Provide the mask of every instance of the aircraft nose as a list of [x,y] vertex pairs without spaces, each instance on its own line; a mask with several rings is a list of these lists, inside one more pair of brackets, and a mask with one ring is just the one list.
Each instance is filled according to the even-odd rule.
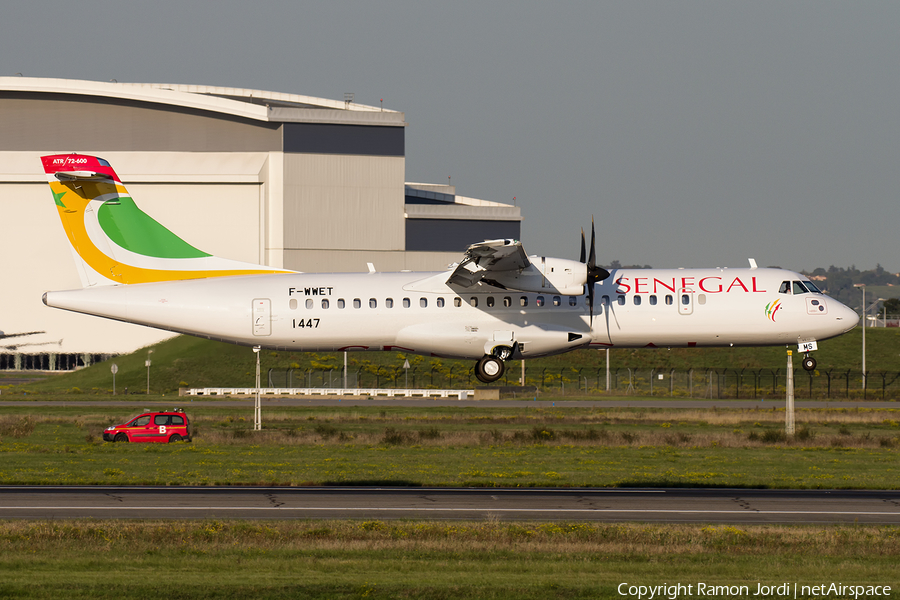
[[835,318],[841,325],[844,333],[858,326],[860,317],[856,311],[839,302],[835,301],[836,306],[835,313]]

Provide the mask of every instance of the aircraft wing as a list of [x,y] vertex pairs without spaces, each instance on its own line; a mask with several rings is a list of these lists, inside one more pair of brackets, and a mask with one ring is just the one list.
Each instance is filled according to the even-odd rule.
[[470,287],[486,279],[491,282],[503,273],[522,271],[530,266],[531,262],[525,253],[520,241],[509,239],[498,239],[485,241],[470,245],[466,251],[464,257],[447,280],[448,284]]
[[18,337],[42,334],[47,333],[44,331],[38,331],[15,333],[7,334],[0,330],[0,339],[4,339]]

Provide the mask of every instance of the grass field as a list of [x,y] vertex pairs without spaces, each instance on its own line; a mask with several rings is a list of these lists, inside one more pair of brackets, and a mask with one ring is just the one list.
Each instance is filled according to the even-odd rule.
[[[0,597],[46,599],[142,598],[151,599],[253,598],[257,599],[340,598],[534,599],[617,598],[620,583],[636,586],[682,585],[746,585],[751,598],[758,585],[816,585],[832,583],[891,586],[894,595],[900,584],[895,558],[900,554],[900,528],[851,525],[829,527],[661,525],[554,523],[326,521],[184,521],[176,522],[68,521],[64,522],[0,522]],[[799,598],[826,596],[800,593]],[[774,593],[759,597],[785,597]]]
[[[146,392],[147,371],[143,364],[152,348],[151,392],[172,394],[180,387],[250,387],[254,386],[255,358],[251,349],[185,336],[180,336],[151,347],[75,372],[52,376],[43,381],[10,388],[0,383],[2,393],[32,393],[77,395],[111,393],[113,384],[110,366],[114,361],[119,369],[116,379],[117,391]],[[785,347],[762,348],[616,349],[610,352],[611,369],[659,370],[718,369],[783,369],[786,361]],[[404,379],[403,362],[409,358],[413,377],[424,387],[429,383],[432,368],[439,380],[452,382],[454,387],[471,387],[477,383],[472,376],[473,361],[441,360],[392,352],[349,353],[349,371],[360,372],[365,385],[374,387],[376,372],[382,385],[392,384],[392,377],[399,375],[401,385]],[[544,372],[546,382],[557,382],[562,378],[574,383],[582,376],[596,377],[605,367],[605,353],[593,350],[581,350],[557,356],[526,361],[528,385],[539,385]],[[861,367],[861,330],[857,328],[845,335],[821,342],[815,355],[819,363],[819,370],[858,371]],[[867,368],[871,371],[900,372],[900,328],[877,328],[867,330]],[[338,353],[296,353],[263,351],[261,355],[263,373],[272,368],[323,371],[343,369],[343,355]],[[516,362],[509,364],[512,379],[518,378],[519,366]]]
[[[4,407],[0,420],[0,483],[208,485],[238,483],[289,485],[317,483],[506,486],[703,486],[821,488],[899,488],[900,412],[896,409],[822,409],[797,411],[798,436],[783,436],[784,410],[769,408],[739,410],[439,408],[265,408],[263,432],[250,431],[250,401],[245,409],[220,408],[201,402],[187,407],[197,430],[195,442],[165,445],[102,443],[99,436],[105,426],[135,414],[136,410],[112,407]],[[382,521],[70,520],[0,522],[0,598],[39,599],[355,598],[520,599],[623,598],[618,586],[691,585],[693,599],[700,584],[749,591],[732,597],[785,598],[775,591],[755,597],[756,586],[799,585],[798,599],[825,596],[801,591],[802,587],[834,583],[899,587],[900,528],[888,526],[768,526],[608,524],[569,522],[505,523],[489,520],[479,522]]]
[[195,441],[168,445],[103,443],[100,434],[106,425],[123,421],[137,411],[118,408],[6,408],[0,420],[0,482],[8,484],[158,484],[195,485],[262,484],[270,485],[363,484],[443,486],[682,486],[894,489],[900,487],[900,410],[830,409],[797,411],[797,433],[792,439],[783,435],[784,410],[772,409],[697,411],[670,409],[561,409],[347,408],[283,408],[264,411],[264,431],[250,430],[250,402],[245,410],[194,405],[187,409],[195,428]]
[[[785,437],[783,402],[746,410],[604,409],[264,408],[264,431],[250,432],[251,409],[226,409],[170,396],[180,386],[252,386],[254,361],[249,349],[182,337],[155,346],[151,379],[154,395],[139,398],[185,406],[197,429],[195,442],[166,445],[102,443],[102,428],[136,414],[136,409],[5,406],[0,414],[0,483],[83,484],[379,484],[501,486],[687,486],[900,489],[900,411],[893,409],[798,410],[796,436]],[[747,585],[749,597],[784,598],[775,592],[755,597],[756,585],[799,584],[798,599],[825,595],[802,592],[802,587],[830,583],[884,585],[899,589],[900,528],[863,526],[755,526],[389,521],[75,521],[0,521],[0,598],[53,598],[619,598],[618,585]],[[613,368],[781,368],[785,348],[696,350],[619,350],[612,352]],[[1,399],[114,399],[108,363],[23,386],[0,386]],[[819,368],[859,368],[860,330],[820,344]],[[870,369],[897,370],[900,330],[867,330]],[[324,369],[343,363],[340,355],[263,353],[263,368]],[[599,369],[604,354],[585,350],[529,363],[529,371]],[[118,358],[117,390],[145,391],[145,351]],[[352,368],[395,370],[406,357],[393,353],[351,354]],[[469,372],[469,362],[442,361],[441,368]],[[429,358],[409,357],[422,372],[433,366]]]

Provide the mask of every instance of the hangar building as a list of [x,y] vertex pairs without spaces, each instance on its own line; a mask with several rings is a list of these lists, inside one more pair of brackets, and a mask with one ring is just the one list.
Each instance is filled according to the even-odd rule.
[[[74,152],[101,156],[112,164],[140,208],[196,247],[223,257],[309,272],[365,271],[369,261],[380,271],[439,270],[459,259],[467,244],[491,238],[519,238],[521,214],[516,206],[459,196],[450,185],[417,184],[405,182],[405,120],[404,113],[355,103],[350,95],[340,101],[274,92],[193,85],[126,83],[0,76],[0,248],[2,252],[0,314],[0,369],[17,368],[65,369],[92,359],[91,355],[126,353],[170,336],[166,332],[45,308],[40,299],[44,291],[81,287],[39,159],[42,155]],[[15,337],[11,333],[46,332]]]

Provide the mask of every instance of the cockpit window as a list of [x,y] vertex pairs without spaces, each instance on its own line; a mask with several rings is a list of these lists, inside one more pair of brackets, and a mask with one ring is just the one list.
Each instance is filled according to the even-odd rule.
[[779,289],[779,293],[786,294],[790,294],[791,292],[791,288],[790,281],[783,281]]
[[808,293],[808,291],[801,281],[796,281],[796,280],[792,282],[792,286],[793,294],[796,295],[801,294]]
[[810,292],[815,293],[822,293],[813,282],[809,281],[803,281],[802,283]]

